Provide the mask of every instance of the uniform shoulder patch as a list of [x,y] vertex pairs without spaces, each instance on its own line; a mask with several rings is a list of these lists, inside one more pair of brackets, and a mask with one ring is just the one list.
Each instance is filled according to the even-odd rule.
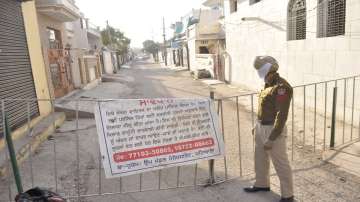
[[287,100],[288,98],[288,93],[286,88],[284,87],[280,87],[277,89],[276,96],[276,100],[279,102],[283,102]]
[[277,91],[277,94],[281,96],[281,95],[285,95],[286,93],[286,89],[282,87],[283,88],[279,88]]

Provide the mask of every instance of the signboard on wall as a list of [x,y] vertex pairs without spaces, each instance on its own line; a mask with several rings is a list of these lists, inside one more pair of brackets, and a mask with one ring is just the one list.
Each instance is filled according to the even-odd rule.
[[193,164],[200,160],[206,160],[224,156],[224,150],[223,135],[219,132],[218,117],[214,110],[212,101],[209,99],[135,99],[129,100],[101,101],[95,107],[95,115],[101,153],[106,176],[108,178],[125,176],[169,167]]

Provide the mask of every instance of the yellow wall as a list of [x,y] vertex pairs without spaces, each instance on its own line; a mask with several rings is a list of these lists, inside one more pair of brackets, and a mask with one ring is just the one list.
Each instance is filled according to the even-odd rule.
[[[50,95],[49,90],[46,71],[43,57],[42,52],[38,21],[36,9],[35,5],[35,1],[28,1],[23,3],[22,4],[22,8],[25,28],[26,32],[27,40],[32,69],[35,86],[38,99],[50,99]],[[48,115],[52,109],[51,102],[39,101],[39,105],[40,115],[44,116]]]

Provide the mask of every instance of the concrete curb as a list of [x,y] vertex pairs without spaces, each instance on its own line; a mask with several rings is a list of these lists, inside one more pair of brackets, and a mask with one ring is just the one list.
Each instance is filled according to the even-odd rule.
[[[39,132],[35,134],[34,135],[29,142],[28,142],[19,149],[17,150],[16,155],[17,160],[19,165],[20,165],[29,157],[30,153],[34,153],[43,142],[47,140],[49,136],[55,132],[56,128],[60,127],[64,122],[66,118],[65,113],[59,113],[61,114],[56,117],[54,124],[51,124]],[[10,162],[5,162],[5,164],[1,165],[0,166],[0,178],[2,178],[6,177],[9,173],[9,167],[11,167]],[[3,151],[7,152],[7,149]],[[31,147],[31,152],[30,150]]]
[[[12,131],[12,137],[13,141],[15,141],[23,137],[26,133],[28,129],[28,125],[25,124],[25,125],[19,128],[14,131]],[[41,116],[34,118],[30,123],[30,128],[32,128],[36,125],[45,118],[42,116]],[[5,149],[5,136],[4,138],[0,139],[0,151],[1,151]]]
[[[55,108],[55,112],[60,112],[65,114],[67,119],[75,119],[76,117],[76,110],[71,108],[68,108],[60,106],[56,106]],[[95,118],[94,113],[78,110],[78,118],[81,119],[93,119]]]

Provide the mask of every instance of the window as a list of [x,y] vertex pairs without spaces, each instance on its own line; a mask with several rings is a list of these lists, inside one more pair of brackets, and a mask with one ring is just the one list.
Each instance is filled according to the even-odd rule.
[[209,54],[210,52],[208,48],[204,46],[200,46],[199,49],[199,53],[202,54]]
[[288,9],[287,30],[287,39],[290,40],[299,40],[306,39],[306,1],[304,0],[290,0],[288,5]]
[[61,49],[62,47],[62,45],[61,32],[58,30],[50,28],[47,28],[48,37],[49,43],[49,48],[52,49]]
[[321,38],[326,37],[331,37],[335,36],[344,35],[345,33],[345,29],[346,7],[346,0],[318,0],[318,11],[317,16],[318,14],[317,22],[318,20],[317,29],[317,37]]
[[230,3],[230,13],[232,13],[237,12],[238,8],[238,0],[231,0]]
[[250,0],[249,3],[251,5],[255,4],[261,1],[262,0]]

